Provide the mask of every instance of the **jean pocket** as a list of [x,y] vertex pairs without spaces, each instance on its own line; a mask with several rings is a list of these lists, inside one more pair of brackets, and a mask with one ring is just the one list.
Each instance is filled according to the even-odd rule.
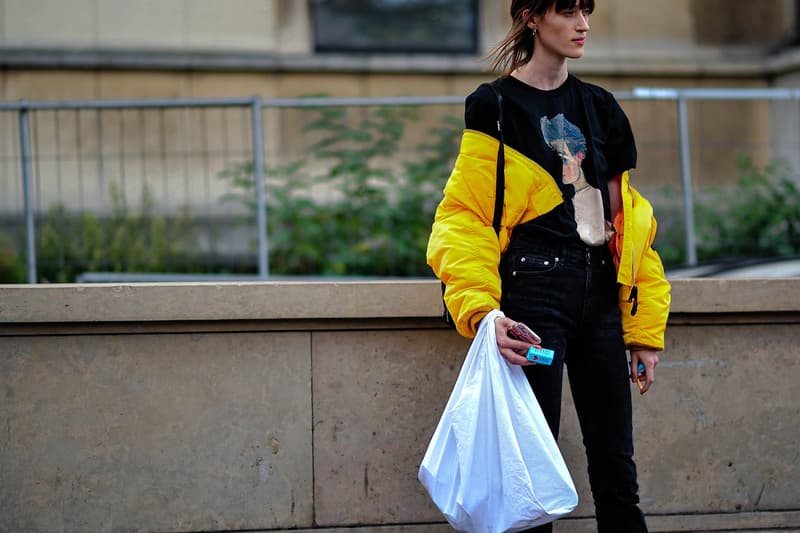
[[525,253],[514,258],[511,275],[515,278],[537,276],[555,271],[559,265],[560,262],[558,257],[552,254],[542,253]]
[[516,317],[526,316],[531,310],[548,308],[563,297],[563,292],[570,282],[570,273],[563,268],[563,263],[555,253],[528,250],[511,256],[506,270],[507,280],[503,287],[503,292],[501,304],[505,306],[504,310],[509,316]]

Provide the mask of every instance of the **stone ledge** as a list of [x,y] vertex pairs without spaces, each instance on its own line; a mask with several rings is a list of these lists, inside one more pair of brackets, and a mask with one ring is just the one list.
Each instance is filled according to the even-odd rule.
[[[441,314],[441,294],[439,281],[426,279],[355,281],[287,281],[200,283],[61,284],[45,285],[0,285],[0,324],[63,323],[176,322],[192,321],[337,320],[436,318]],[[672,280],[672,314],[794,313],[800,311],[800,279],[684,279]]]
[[[349,73],[451,74],[487,74],[487,65],[479,56],[427,54],[317,54],[271,55],[251,52],[227,53],[212,51],[99,49],[61,49],[22,47],[0,47],[0,67],[19,69],[94,69],[210,71],[324,72]],[[795,72],[800,69],[800,50],[791,48],[770,54],[763,49],[745,47],[732,53],[729,47],[695,47],[679,46],[628,48],[612,48],[600,46],[583,60],[571,63],[571,69],[578,75],[616,76],[708,76],[758,78]]]
[[[762,533],[781,531],[785,533],[795,533],[800,531],[800,511],[782,511],[770,512],[759,512],[659,515],[647,515],[648,529],[653,533],[662,532],[697,532],[748,531]],[[454,531],[447,523],[431,523],[429,524],[419,524],[372,526],[341,528],[337,527],[329,528],[281,530],[271,530],[275,533],[291,531],[297,533],[445,533]],[[573,533],[590,533],[595,531],[596,525],[594,518],[578,518],[566,517],[558,522],[558,531]],[[265,529],[254,533],[266,533]]]
[[310,281],[191,283],[72,284],[56,285],[0,285],[0,322],[32,323],[87,322],[138,322],[260,320],[386,318],[423,317],[434,314],[441,301],[437,281]]

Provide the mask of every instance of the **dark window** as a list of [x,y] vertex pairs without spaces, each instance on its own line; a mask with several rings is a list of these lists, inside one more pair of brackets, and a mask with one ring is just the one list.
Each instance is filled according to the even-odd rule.
[[312,0],[312,14],[316,52],[435,53],[454,53],[473,54],[477,49],[478,0]]

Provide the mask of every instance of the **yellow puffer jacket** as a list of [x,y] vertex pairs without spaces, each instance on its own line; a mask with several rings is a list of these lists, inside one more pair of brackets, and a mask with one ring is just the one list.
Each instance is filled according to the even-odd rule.
[[[491,224],[493,220],[498,140],[475,130],[464,130],[460,152],[444,191],[444,197],[437,209],[427,250],[427,259],[435,274],[446,286],[445,301],[460,334],[469,338],[474,337],[482,318],[492,310],[500,307],[501,285],[498,267],[501,255],[508,246],[511,233],[515,227],[550,211],[563,201],[561,192],[552,176],[534,161],[509,146],[505,145],[505,201],[499,237]],[[621,190],[623,209],[614,222],[618,237],[611,245],[616,254],[625,346],[661,350],[664,346],[664,333],[670,305],[670,290],[659,256],[651,246],[656,232],[656,223],[650,203],[631,186],[626,172],[622,177]]]

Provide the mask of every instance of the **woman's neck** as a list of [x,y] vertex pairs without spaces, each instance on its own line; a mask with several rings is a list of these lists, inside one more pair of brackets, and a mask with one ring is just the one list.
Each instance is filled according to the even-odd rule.
[[561,86],[566,80],[568,76],[567,64],[565,60],[557,62],[545,62],[537,61],[536,58],[532,58],[529,62],[516,69],[511,75],[525,83],[541,90],[552,90]]

